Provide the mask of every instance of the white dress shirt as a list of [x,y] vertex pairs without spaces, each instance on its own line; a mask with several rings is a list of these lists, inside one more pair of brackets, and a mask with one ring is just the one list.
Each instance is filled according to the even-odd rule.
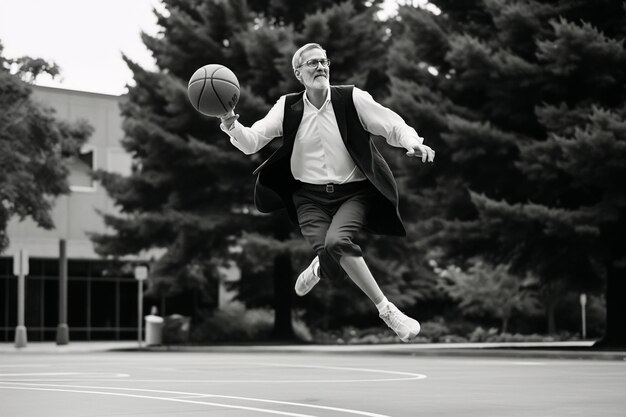
[[[303,95],[304,106],[303,117],[296,135],[291,160],[291,168],[294,178],[300,181],[313,184],[342,183],[364,180],[365,177],[350,156],[342,140],[336,120],[329,89],[326,99],[319,110]],[[371,134],[383,136],[390,145],[411,150],[415,144],[421,144],[423,140],[398,114],[374,101],[369,93],[354,87],[353,92],[353,101],[363,128]],[[266,116],[248,128],[236,121],[229,130],[222,124],[221,129],[228,134],[233,145],[246,154],[256,153],[274,138],[283,135],[283,125],[285,96],[281,96]]]

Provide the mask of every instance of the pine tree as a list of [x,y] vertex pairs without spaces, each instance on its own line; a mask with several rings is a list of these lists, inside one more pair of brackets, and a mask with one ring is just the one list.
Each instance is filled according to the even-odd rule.
[[[269,102],[286,93],[301,91],[303,88],[292,74],[291,58],[297,47],[308,42],[318,42],[325,48],[332,63],[331,74],[331,84],[354,84],[380,96],[385,90],[385,83],[376,81],[384,77],[386,39],[385,26],[375,19],[376,7],[364,7],[352,2],[346,2],[330,7],[322,7],[303,17],[302,21],[282,21],[292,27],[301,28],[292,32],[292,44],[288,46],[283,57],[275,59],[276,68],[263,71],[265,77],[280,73],[283,79],[278,83],[264,82]],[[274,287],[274,296],[281,292],[280,299],[289,299],[293,292],[293,280],[310,262],[314,255],[296,228],[284,229],[286,225],[284,212],[272,217],[268,227],[259,226],[256,232],[245,239],[244,249],[240,263],[243,270],[239,297],[251,305],[263,305],[269,301]],[[359,291],[349,279],[320,283],[307,298],[294,300],[295,307],[305,307],[305,317],[312,326],[329,327],[332,316],[333,325],[339,326],[347,322],[355,323],[364,321],[363,317],[372,317],[371,303]],[[400,277],[404,269],[385,268],[377,259],[375,248],[388,246],[386,241],[375,238],[372,242],[360,241],[374,249],[367,254],[383,283],[395,288],[391,277]],[[244,42],[254,50],[260,50],[255,44],[272,28],[261,26],[245,34],[252,42]],[[277,274],[276,270],[291,271],[291,275],[281,286],[278,281],[287,277],[286,273]],[[275,20],[264,14],[267,23]],[[272,270],[274,285],[269,279]],[[263,54],[258,54],[267,65],[267,59],[263,60]],[[405,295],[398,290],[400,297]]]
[[195,289],[204,295],[203,303],[207,305],[214,303],[206,289],[215,285],[218,278],[218,267],[229,255],[228,244],[256,219],[251,214],[253,181],[251,173],[258,158],[244,158],[229,142],[225,134],[219,130],[219,119],[204,116],[193,110],[187,97],[187,81],[196,69],[210,63],[220,63],[230,68],[238,75],[242,89],[239,106],[244,124],[259,117],[269,108],[264,99],[253,91],[255,84],[246,82],[245,48],[239,41],[241,34],[253,26],[253,17],[244,1],[184,1],[172,0],[164,2],[165,12],[157,15],[162,31],[156,36],[143,35],[144,44],[153,52],[158,68],[156,72],[147,71],[129,59],[125,58],[134,75],[135,86],[131,86],[122,108],[125,136],[123,145],[134,157],[133,173],[128,177],[100,172],[99,178],[120,209],[120,215],[105,215],[105,222],[115,230],[115,234],[94,236],[99,253],[120,256],[154,248],[165,249],[165,254],[154,262],[151,273],[155,291],[165,295],[179,292],[185,289]]
[[[427,138],[430,133],[439,161],[430,172],[418,172],[408,186],[433,187],[420,195],[435,198],[437,204],[423,203],[428,219],[418,229],[437,238],[428,242],[444,244],[450,254],[466,259],[481,253],[493,262],[509,262],[519,271],[532,271],[547,285],[559,281],[580,289],[597,287],[600,278],[607,277],[607,341],[623,344],[625,332],[614,323],[623,315],[623,278],[619,278],[623,244],[619,237],[624,225],[623,192],[617,185],[618,176],[623,170],[624,67],[625,12],[618,2],[606,1],[550,2],[491,0],[479,3],[436,2],[443,12],[438,16],[419,9],[404,8],[396,32],[405,34],[393,46],[391,57],[399,57],[391,70],[392,100],[403,104]],[[591,171],[597,182],[582,179],[581,173]]]
[[[218,277],[217,266],[232,255],[228,253],[229,243],[242,236],[242,232],[264,234],[270,245],[274,268],[263,270],[267,277],[273,275],[275,283],[276,337],[292,337],[290,295],[294,272],[287,246],[282,243],[297,235],[283,215],[258,216],[252,205],[254,179],[250,173],[279,143],[273,144],[252,157],[244,156],[230,144],[227,137],[219,128],[219,119],[201,116],[191,108],[186,95],[187,80],[196,69],[208,63],[221,63],[237,73],[242,89],[237,109],[243,123],[248,126],[263,116],[280,95],[294,90],[284,88],[296,84],[291,72],[291,56],[295,50],[293,25],[288,16],[272,16],[272,8],[279,3],[265,4],[259,2],[208,0],[169,0],[164,2],[165,12],[157,15],[162,31],[156,36],[143,35],[144,43],[153,53],[159,71],[149,72],[125,57],[134,75],[135,85],[130,87],[127,99],[122,106],[125,133],[124,146],[134,156],[133,174],[127,177],[101,172],[97,175],[120,208],[120,215],[105,215],[105,220],[116,234],[93,236],[101,254],[122,256],[153,248],[163,248],[167,251],[153,266],[151,273],[154,291],[167,295],[189,288],[204,292],[206,305],[211,304],[206,288],[214,285]],[[244,281],[248,282],[244,268]]]
[[55,197],[70,192],[67,180],[69,172],[67,165],[69,159],[78,155],[81,147],[93,130],[86,122],[69,123],[55,119],[54,111],[41,105],[32,98],[30,84],[41,74],[46,73],[54,77],[60,73],[57,66],[44,60],[27,57],[9,59],[4,57],[2,44],[0,42],[0,165],[2,169],[0,175],[0,254],[6,249],[9,243],[6,230],[9,219],[14,216],[23,219],[30,216],[43,229],[51,229],[55,226],[50,215]]
[[[332,84],[355,83],[379,99],[386,94],[388,85],[386,69],[389,34],[384,23],[375,19],[378,2],[349,1],[337,4],[322,1],[309,3],[304,7],[288,2],[197,0],[191,1],[169,0],[164,2],[166,12],[157,17],[162,30],[157,37],[143,36],[144,42],[154,55],[159,70],[150,73],[126,58],[134,73],[135,85],[130,87],[127,101],[123,104],[125,148],[134,155],[135,165],[132,175],[126,178],[104,173],[98,175],[120,207],[120,216],[107,216],[106,220],[117,234],[94,237],[102,254],[125,255],[151,248],[166,248],[165,256],[156,261],[151,274],[157,290],[166,293],[188,288],[202,289],[217,279],[216,266],[226,258],[234,257],[226,249],[236,239],[244,249],[238,258],[242,271],[239,297],[252,307],[273,304],[276,311],[275,337],[291,335],[291,297],[294,277],[310,262],[312,252],[304,245],[298,229],[288,223],[284,213],[258,215],[252,205],[254,179],[249,173],[281,143],[279,138],[257,154],[247,157],[234,148],[218,127],[218,120],[201,116],[191,109],[186,96],[186,81],[197,68],[208,63],[222,63],[236,73],[242,87],[241,98],[236,110],[242,123],[249,126],[263,116],[280,95],[302,90],[291,69],[291,57],[299,46],[307,42],[319,42],[326,48],[332,63]],[[340,323],[342,318],[358,320],[365,314],[371,317],[372,307],[349,280],[321,285],[312,296],[298,301],[298,305],[321,306]],[[375,238],[368,242],[368,258],[385,288],[401,299],[411,300],[412,276],[399,259],[393,259],[404,247],[397,241]]]

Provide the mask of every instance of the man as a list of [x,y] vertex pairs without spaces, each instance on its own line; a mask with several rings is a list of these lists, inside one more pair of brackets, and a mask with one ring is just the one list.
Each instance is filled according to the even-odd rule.
[[233,111],[223,116],[221,127],[229,136],[232,144],[246,154],[255,153],[276,137],[283,137],[283,145],[254,172],[258,174],[255,190],[255,204],[262,213],[285,207],[291,219],[299,224],[302,234],[317,254],[307,269],[296,280],[295,291],[300,296],[307,294],[321,278],[329,278],[345,272],[378,308],[379,316],[407,343],[419,333],[420,323],[401,312],[385,297],[364,261],[361,250],[351,239],[361,230],[390,235],[406,235],[398,210],[397,188],[390,169],[372,142],[371,135],[384,136],[390,145],[405,148],[409,157],[420,157],[424,163],[434,161],[434,151],[422,143],[423,139],[394,112],[375,102],[369,94],[353,86],[329,86],[330,64],[325,51],[319,44],[309,43],[297,50],[292,59],[294,75],[306,87],[304,92],[282,96],[264,118],[249,128],[241,125]]

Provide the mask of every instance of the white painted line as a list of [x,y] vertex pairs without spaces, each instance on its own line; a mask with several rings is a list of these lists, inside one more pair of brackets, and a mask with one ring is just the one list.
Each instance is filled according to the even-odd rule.
[[264,365],[274,367],[282,367],[303,368],[322,369],[339,370],[343,370],[361,372],[382,373],[387,374],[409,376],[408,380],[409,379],[422,379],[426,377],[425,375],[407,372],[395,371],[382,370],[378,369],[362,368],[343,367],[333,366],[313,365],[291,364],[269,363],[255,363],[259,365]]
[[[330,378],[310,379],[268,379],[267,377],[262,379],[207,379],[129,379],[128,382],[140,382],[161,383],[172,382],[195,383],[257,383],[268,384],[333,383],[352,383],[375,382],[393,382],[426,379],[427,375],[415,373],[366,368],[362,368],[331,366],[300,364],[290,364],[259,362],[238,363],[238,365],[252,365],[273,368],[299,368],[356,372],[367,373],[384,374],[396,376],[391,378],[375,378],[359,379],[355,378],[345,379]],[[20,381],[27,382],[71,382],[76,380],[76,378],[47,378],[43,379],[37,378],[30,379],[20,378]],[[100,380],[100,375],[95,373],[89,376],[96,376],[96,378],[89,379],[87,374],[79,379],[83,382],[96,382]],[[114,374],[118,377],[129,377],[129,374]],[[195,372],[207,372],[200,370],[192,370]],[[40,375],[53,376],[53,373]],[[61,372],[57,376],[64,376]],[[30,374],[34,377],[38,374]],[[73,375],[71,372],[66,375]]]
[[371,417],[389,417],[384,415],[362,411],[350,409],[326,406],[314,405],[309,404],[292,402],[273,400],[245,397],[234,396],[218,395],[206,394],[207,397],[223,398],[259,402],[272,403],[274,404],[291,405],[299,407],[303,407],[319,409],[342,412],[343,413],[359,415]]
[[539,366],[548,365],[544,362],[535,362],[527,361],[523,362],[521,361],[518,361],[514,362],[509,362],[509,364],[513,365],[532,366]]
[[415,373],[364,368],[360,368],[329,366],[293,364],[267,363],[260,363],[252,362],[247,365],[258,365],[270,367],[289,368],[303,368],[329,370],[336,370],[358,372],[380,373],[384,374],[399,375],[404,377],[388,378],[350,379],[283,379],[279,380],[261,379],[158,379],[134,379],[128,380],[134,382],[172,382],[233,383],[261,383],[265,384],[304,383],[348,383],[371,382],[392,382],[414,380],[426,379],[427,375]]
[[95,391],[81,390],[72,390],[49,388],[21,387],[8,387],[0,386],[0,389],[30,390],[39,391],[47,391],[73,393],[92,394],[118,396],[145,399],[151,399],[155,400],[176,402],[203,405],[253,411],[264,413],[282,415],[296,417],[316,417],[311,415],[285,412],[274,410],[251,407],[230,405],[215,403],[203,402],[172,398],[156,397],[122,393]]
[[23,368],[30,367],[49,367],[52,365],[48,365],[30,364],[13,364],[11,365],[0,365],[0,368],[13,368],[17,367],[20,368],[25,367]]
[[75,372],[52,372],[48,373],[8,373],[0,374],[0,377],[5,377],[26,376],[61,376],[78,375],[81,373]]
[[[214,406],[230,408],[234,408],[282,415],[306,417],[314,417],[307,414],[302,414],[283,412],[274,410],[207,402],[197,401],[190,401],[180,395],[185,395],[190,398],[197,397],[204,397],[230,399],[243,401],[258,402],[273,404],[288,405],[306,408],[320,409],[369,417],[391,417],[386,415],[350,409],[293,402],[246,397],[209,394],[192,393],[173,391],[130,388],[104,387],[42,384],[25,384],[17,383],[21,386],[4,386],[0,385],[0,389],[15,389],[51,391],[110,395],[161,400]],[[84,388],[95,389],[130,391],[136,391],[141,392],[175,394],[179,396],[175,397],[158,397],[101,391],[84,390]],[[63,387],[64,388],[82,388],[82,390],[54,388],[45,388],[31,387],[30,385]]]
[[[316,384],[323,383],[327,384],[334,383],[365,383],[388,382],[398,382],[412,380],[405,378],[373,379],[347,379],[343,380],[329,379],[290,380],[276,380],[270,381],[262,379],[235,379],[231,380],[217,379],[137,379],[129,378],[122,381],[126,383],[208,383],[223,384],[236,384],[240,383],[259,384]],[[35,383],[42,382],[101,382],[105,380],[104,378],[93,379],[87,378],[47,378],[19,379],[11,378],[4,382],[31,382]],[[426,379],[425,374],[421,379]]]
[[4,373],[0,374],[0,378],[13,377],[21,377],[44,376],[77,376],[94,377],[94,376],[102,378],[104,377],[107,378],[113,377],[114,378],[127,377],[131,376],[129,374],[115,373],[106,373],[92,372],[88,373],[82,372],[39,372],[37,373]]
[[206,398],[211,396],[209,395],[203,394],[199,394],[197,395],[191,395],[175,397],[170,397],[173,398],[180,399],[197,398]]

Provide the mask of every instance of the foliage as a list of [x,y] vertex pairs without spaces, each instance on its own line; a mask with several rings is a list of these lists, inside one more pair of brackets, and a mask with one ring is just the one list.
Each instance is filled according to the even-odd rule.
[[[607,284],[608,333],[625,335],[619,328],[624,293],[617,268],[624,263],[624,192],[618,180],[624,173],[625,12],[617,2],[488,0],[480,2],[438,1],[441,14],[408,5],[401,7],[399,16],[385,23],[374,18],[379,2],[313,0],[304,5],[278,0],[166,0],[158,21],[162,29],[158,36],[142,36],[157,61],[158,71],[149,72],[127,59],[135,79],[123,108],[126,149],[134,156],[134,171],[128,178],[99,172],[99,177],[121,210],[121,216],[104,217],[115,234],[94,237],[101,254],[121,256],[156,247],[166,251],[153,265],[154,289],[164,295],[193,287],[200,291],[217,282],[217,267],[228,258],[236,258],[242,268],[239,299],[252,307],[275,306],[284,322],[291,323],[291,287],[297,273],[308,265],[313,255],[282,214],[261,215],[253,209],[253,169],[279,145],[280,140],[248,158],[232,147],[216,121],[193,112],[186,96],[186,81],[203,64],[219,62],[234,70],[243,89],[237,110],[246,126],[262,117],[280,95],[302,89],[291,73],[291,55],[304,42],[320,42],[327,50],[332,63],[332,84],[355,83],[404,117],[438,153],[436,163],[424,165],[380,146],[398,179],[401,211],[409,238],[368,237],[359,239],[369,264],[386,295],[407,311],[428,318],[443,314],[453,302],[425,260],[463,265],[477,255],[508,277],[530,274],[538,279],[550,330],[563,293],[549,290],[562,284],[571,291],[597,293]],[[348,279],[320,283],[309,296],[293,301],[311,327],[334,330],[349,324],[361,329],[380,323],[369,302]],[[504,324],[514,311],[482,306],[482,312],[500,317]],[[243,243],[241,255],[228,252],[233,242]],[[506,278],[499,285],[512,291],[515,282]]]
[[[272,333],[274,318],[274,314],[270,309],[256,308],[247,309],[242,303],[235,302],[223,308],[206,314],[199,321],[198,326],[192,326],[191,340],[196,343],[244,342],[250,342],[269,341]],[[311,335],[306,325],[300,319],[295,319],[293,325],[298,340],[308,342],[312,340]]]
[[508,264],[518,274],[533,273],[544,287],[557,280],[581,291],[598,291],[607,283],[607,340],[624,345],[626,333],[619,322],[624,315],[624,270],[626,225],[624,189],[619,181],[626,168],[624,126],[626,94],[626,53],[623,40],[626,33],[626,12],[620,2],[604,1],[592,2],[489,0],[481,2],[439,1],[440,15],[414,7],[402,7],[394,28],[389,62],[390,92],[388,103],[396,105],[438,151],[436,165],[410,173],[402,184],[417,197],[421,215],[410,229],[418,250],[435,247],[445,248],[445,257],[462,262],[478,255],[495,265]]
[[539,302],[536,292],[528,286],[528,277],[525,284],[522,279],[509,272],[509,265],[501,265],[493,266],[480,260],[473,260],[466,273],[457,266],[450,266],[440,272],[440,285],[453,299],[458,300],[460,310],[469,315],[486,315],[498,318],[502,323],[501,332],[505,334],[510,319],[515,312],[527,315],[536,314],[539,308]]
[[492,328],[486,330],[481,327],[477,327],[468,337],[470,343],[509,343],[532,342],[553,342],[559,340],[568,340],[570,337],[566,335],[562,335],[561,337],[557,338],[553,336],[548,336],[536,334],[528,335],[516,334],[512,334],[504,332],[499,332],[498,329]]
[[[296,228],[287,221],[283,213],[261,215],[253,209],[253,169],[279,145],[280,138],[254,156],[245,156],[232,146],[218,127],[218,120],[200,115],[191,108],[186,96],[186,81],[196,69],[208,63],[221,63],[235,72],[242,87],[241,98],[236,108],[242,123],[248,126],[263,116],[280,95],[302,90],[291,69],[291,57],[300,44],[317,41],[325,47],[333,63],[333,84],[356,83],[378,97],[385,93],[387,82],[383,65],[388,44],[386,25],[374,18],[379,2],[348,1],[341,3],[318,1],[296,6],[288,2],[195,0],[191,1],[167,0],[163,2],[165,12],[156,14],[162,31],[156,36],[143,35],[143,40],[156,59],[158,71],[149,72],[126,58],[135,80],[122,107],[125,136],[123,145],[134,157],[134,170],[128,178],[99,171],[98,177],[120,209],[121,215],[104,217],[114,234],[93,236],[98,253],[108,256],[124,256],[155,248],[162,248],[166,253],[152,264],[153,291],[166,296],[190,288],[200,291],[218,281],[217,267],[228,258],[236,258],[242,269],[238,298],[251,307],[274,306],[285,324],[289,324],[294,277],[311,261],[312,253],[304,244]],[[351,282],[341,281],[337,288],[320,286],[311,299],[293,301],[313,309],[326,304],[325,322],[336,313],[339,320],[371,320],[372,305]],[[383,239],[370,242],[371,265],[381,277],[381,284],[403,304],[412,304],[419,295],[409,270],[395,258],[401,247],[398,243],[393,251]],[[243,253],[233,255],[227,249],[234,242],[242,242]],[[313,324],[317,314],[313,312],[308,318]]]
[[164,318],[162,329],[162,340],[163,344],[184,344],[190,342],[191,322],[189,317],[178,314],[174,314]]
[[92,132],[92,128],[84,122],[69,123],[55,119],[53,110],[45,107],[32,98],[30,83],[44,72],[54,76],[60,72],[56,66],[43,60],[24,57],[13,59],[5,58],[2,54],[3,48],[0,42],[0,165],[2,169],[0,176],[0,254],[6,249],[9,243],[6,230],[9,219],[14,216],[20,219],[31,217],[41,228],[50,229],[54,227],[50,213],[55,196],[69,193],[67,161],[78,155],[81,146]]
[[401,343],[397,335],[390,330],[378,326],[374,327],[360,328],[350,326],[346,326],[338,329],[328,330],[318,329],[314,329],[313,334],[313,338],[316,343],[323,344],[382,344]]
[[[577,335],[567,332],[551,335],[511,333],[502,333],[496,328],[475,327],[471,332],[463,333],[458,333],[447,328],[445,323],[437,321],[422,322],[422,332],[411,343],[417,344],[432,343],[534,343],[579,340]],[[320,344],[338,344],[355,345],[378,344],[396,344],[401,342],[393,332],[383,331],[380,327],[366,328],[362,329],[349,326],[335,330],[325,331],[318,329],[313,330],[313,340]]]
[[[156,248],[164,249],[164,255],[155,260],[151,273],[155,283],[153,290],[163,295],[174,294],[190,288],[201,292],[209,284],[216,285],[219,276],[217,267],[230,256],[228,248],[234,237],[258,220],[251,211],[253,193],[251,175],[255,160],[242,157],[228,141],[218,127],[218,120],[201,115],[193,110],[187,98],[186,82],[196,69],[208,63],[218,62],[230,67],[239,74],[237,60],[242,49],[235,35],[252,27],[253,21],[243,1],[180,2],[172,0],[163,3],[167,11],[157,15],[163,33],[154,37],[143,35],[144,43],[154,54],[160,71],[150,73],[126,58],[137,84],[129,89],[127,100],[122,107],[125,136],[123,145],[134,157],[134,170],[128,178],[99,171],[98,177],[120,209],[121,215],[105,215],[105,221],[116,233],[94,236],[97,250],[104,255],[122,256]],[[259,116],[268,108],[263,99],[252,92],[240,78],[243,89],[240,106],[246,116],[252,118]]]

